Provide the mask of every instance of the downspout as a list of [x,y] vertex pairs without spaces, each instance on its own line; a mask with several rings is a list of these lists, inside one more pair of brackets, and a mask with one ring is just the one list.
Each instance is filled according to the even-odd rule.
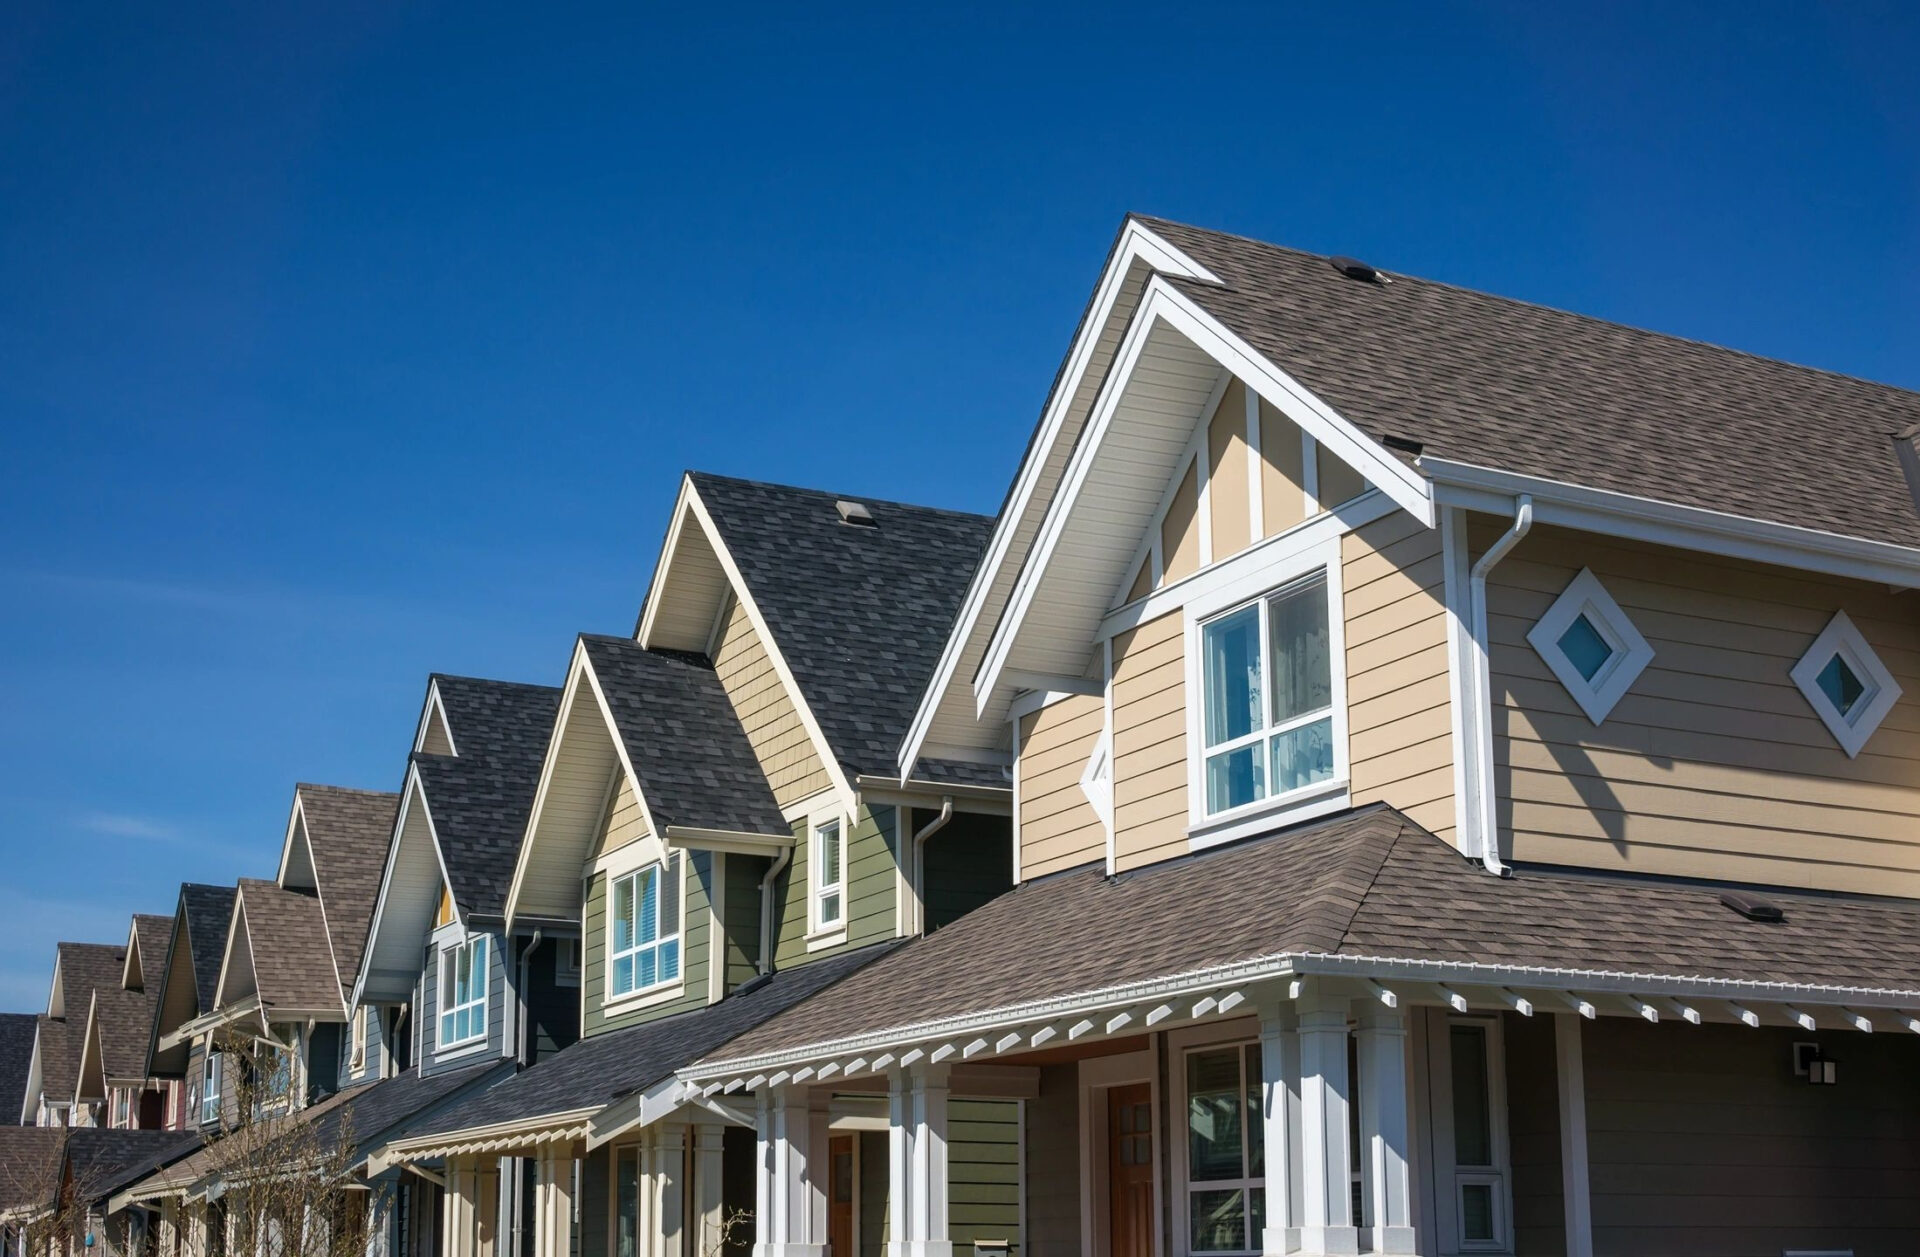
[[952,795],[944,795],[938,815],[913,835],[911,861],[914,902],[914,934],[924,934],[926,930],[924,871],[924,847],[927,841],[950,822],[954,812]]
[[529,988],[531,955],[540,944],[543,936],[543,928],[537,927],[522,952],[519,963],[519,978],[516,1016],[518,1023],[518,1063],[522,1068],[530,1064],[530,1037],[528,1033],[527,994]]
[[1476,807],[1482,849],[1480,859],[1487,871],[1501,877],[1511,876],[1511,871],[1500,859],[1497,841],[1497,817],[1492,780],[1491,685],[1486,584],[1489,573],[1527,535],[1533,521],[1533,503],[1530,495],[1517,495],[1512,526],[1472,566],[1469,582],[1472,629],[1472,706],[1474,713]]
[[793,848],[787,846],[776,856],[760,882],[761,902],[760,938],[758,971],[762,976],[772,972],[773,945],[773,889],[775,880],[791,861]]

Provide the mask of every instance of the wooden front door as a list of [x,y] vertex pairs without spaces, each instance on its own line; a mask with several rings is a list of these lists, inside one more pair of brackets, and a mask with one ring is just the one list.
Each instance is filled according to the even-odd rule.
[[830,1167],[828,1233],[829,1257],[855,1257],[854,1244],[855,1174],[855,1137],[850,1135],[831,1137],[829,1149]]
[[1151,1091],[1147,1083],[1109,1089],[1108,1094],[1108,1138],[1109,1242],[1112,1257],[1153,1257],[1153,1151]]

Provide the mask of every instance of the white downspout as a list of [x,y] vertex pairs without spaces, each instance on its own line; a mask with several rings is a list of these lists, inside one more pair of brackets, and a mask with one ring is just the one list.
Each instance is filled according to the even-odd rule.
[[926,926],[924,872],[924,846],[929,839],[951,821],[954,812],[952,795],[944,795],[941,808],[937,816],[913,835],[911,860],[914,909],[913,934],[924,934]]
[[1490,872],[1500,876],[1511,876],[1511,870],[1500,860],[1497,838],[1497,814],[1492,767],[1491,705],[1492,701],[1486,585],[1488,574],[1527,534],[1533,521],[1533,503],[1529,494],[1516,497],[1513,524],[1472,567],[1469,580],[1472,645],[1471,707],[1474,717],[1476,805],[1482,864]]
[[765,975],[772,971],[773,948],[773,890],[775,879],[786,868],[792,857],[793,847],[786,847],[776,856],[760,882],[761,904],[760,940],[758,964],[758,974]]

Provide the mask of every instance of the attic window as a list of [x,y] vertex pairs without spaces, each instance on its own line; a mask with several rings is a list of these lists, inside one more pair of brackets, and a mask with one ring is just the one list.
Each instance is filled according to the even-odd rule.
[[1653,657],[1654,651],[1591,570],[1582,569],[1527,635],[1530,644],[1595,725],[1601,724]]
[[1857,755],[1890,711],[1901,692],[1901,688],[1844,611],[1838,611],[1789,673],[1792,679],[1850,758]]
[[836,501],[835,508],[842,522],[849,525],[863,527],[876,527],[876,522],[869,508],[862,503],[842,499]]

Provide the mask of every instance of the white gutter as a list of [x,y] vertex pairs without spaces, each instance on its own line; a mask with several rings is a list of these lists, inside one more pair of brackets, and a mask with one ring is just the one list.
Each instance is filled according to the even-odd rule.
[[791,861],[794,847],[788,846],[778,853],[760,883],[760,944],[757,970],[762,976],[771,973],[774,947],[773,931],[774,927],[773,898],[775,880]]
[[1486,584],[1489,573],[1527,534],[1533,523],[1533,500],[1523,493],[1515,499],[1513,524],[1472,567],[1469,579],[1473,678],[1468,710],[1472,713],[1476,786],[1475,808],[1482,865],[1497,876],[1510,876],[1512,871],[1503,864],[1498,853],[1497,814],[1492,766],[1491,691]]
[[927,841],[950,822],[954,814],[953,795],[943,795],[940,812],[935,818],[913,835],[911,863],[913,872],[914,910],[914,934],[924,934],[926,928],[924,860],[924,849]]

